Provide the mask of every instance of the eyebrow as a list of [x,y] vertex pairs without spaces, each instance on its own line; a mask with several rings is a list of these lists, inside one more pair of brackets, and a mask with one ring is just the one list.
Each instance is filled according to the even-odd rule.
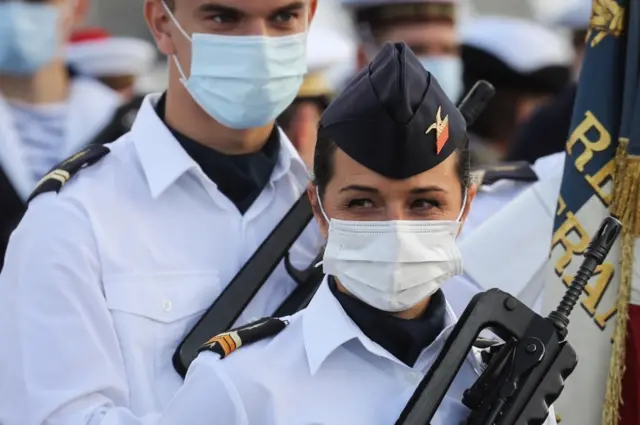
[[273,16],[277,15],[281,13],[291,12],[299,10],[304,9],[305,5],[305,3],[301,1],[294,1],[285,6],[279,7],[276,11],[272,13],[272,17]]
[[[355,191],[373,193],[379,193],[379,190],[373,187],[360,185],[349,185],[340,189],[340,192]],[[446,190],[438,186],[427,186],[423,187],[417,187],[410,190],[410,194],[423,194],[433,192],[441,192],[446,193]]]
[[204,12],[214,12],[227,14],[242,15],[243,13],[241,10],[231,7],[210,2],[202,5],[198,8],[199,11]]
[[[220,13],[231,14],[239,16],[246,14],[245,12],[239,9],[232,7],[215,3],[214,2],[210,2],[200,6],[198,11],[205,12],[215,12]],[[282,13],[289,12],[302,9],[305,7],[305,3],[301,1],[295,1],[289,4],[278,8],[273,12],[270,13],[270,16],[274,16]]]

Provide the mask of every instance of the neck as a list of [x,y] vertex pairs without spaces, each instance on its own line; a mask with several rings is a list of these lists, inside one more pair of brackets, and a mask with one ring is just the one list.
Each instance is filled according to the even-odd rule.
[[209,116],[193,99],[180,82],[176,80],[176,84],[171,84],[167,93],[165,115],[165,120],[168,125],[180,133],[201,144],[226,155],[237,155],[253,153],[260,151],[267,141],[273,129],[274,122],[263,127],[241,130],[231,129],[222,125]]
[[[407,320],[417,319],[423,315],[427,309],[429,305],[431,297],[427,297],[427,298],[421,301],[410,309],[398,312],[389,312],[388,314],[392,316]],[[334,277],[336,284],[338,290],[351,296],[353,296],[349,292],[340,282],[338,278]]]
[[68,98],[70,78],[66,66],[62,60],[57,60],[40,69],[36,73],[29,75],[14,75],[0,74],[0,92],[5,99],[12,100],[16,100],[32,104],[42,104],[63,102]]

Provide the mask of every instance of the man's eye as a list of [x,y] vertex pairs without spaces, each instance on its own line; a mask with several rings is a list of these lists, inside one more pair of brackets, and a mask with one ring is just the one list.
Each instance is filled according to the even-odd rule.
[[367,199],[352,199],[354,200],[350,200],[347,204],[347,208],[369,208],[374,206],[373,202],[371,200]]
[[208,19],[218,24],[225,24],[232,23],[237,21],[237,17],[231,14],[216,14],[208,17]]
[[289,12],[281,12],[283,13],[279,13],[273,17],[273,21],[277,22],[278,23],[288,23],[290,22],[297,17],[297,15],[293,13]]

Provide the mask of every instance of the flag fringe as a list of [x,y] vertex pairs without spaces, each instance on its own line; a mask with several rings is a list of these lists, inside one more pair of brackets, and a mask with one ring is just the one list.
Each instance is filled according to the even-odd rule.
[[621,137],[615,159],[615,170],[612,212],[622,223],[621,274],[621,280],[616,304],[617,314],[613,340],[613,347],[610,361],[602,419],[602,425],[618,425],[620,418],[619,410],[622,403],[622,381],[625,370],[625,355],[628,315],[633,270],[634,248],[636,237],[636,220],[638,212],[638,188],[640,184],[640,157],[628,155],[629,140]]

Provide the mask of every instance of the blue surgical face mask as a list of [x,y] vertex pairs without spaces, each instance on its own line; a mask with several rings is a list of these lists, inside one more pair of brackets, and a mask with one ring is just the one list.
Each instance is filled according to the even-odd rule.
[[307,69],[306,62],[306,32],[294,35],[279,37],[255,36],[232,36],[194,33],[191,37],[182,29],[167,7],[167,11],[176,25],[185,36],[191,40],[192,54],[190,73],[187,77],[176,57],[174,59],[181,76],[182,82],[195,101],[214,119],[227,127],[235,129],[246,129],[264,126],[273,121],[292,103],[300,88]]
[[49,4],[10,1],[8,2],[0,2],[0,73],[15,75],[25,75],[32,74],[55,58],[58,53],[59,41],[58,28],[60,13],[59,8]]
[[461,95],[462,87],[462,62],[460,58],[456,56],[423,56],[418,58],[425,69],[435,76],[438,82],[449,98],[455,103]]

